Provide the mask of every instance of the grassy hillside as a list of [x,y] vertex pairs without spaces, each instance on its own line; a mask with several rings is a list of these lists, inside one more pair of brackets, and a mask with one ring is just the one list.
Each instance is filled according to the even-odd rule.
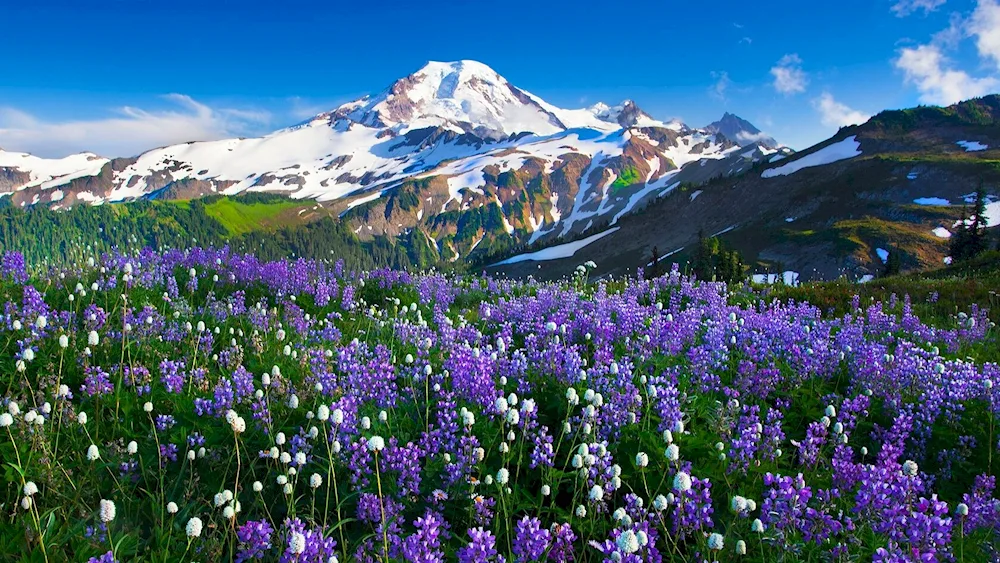
[[278,200],[247,203],[231,198],[222,198],[205,205],[205,213],[221,224],[231,236],[239,235],[253,231],[281,226],[282,222],[289,223],[289,210],[296,211],[291,215],[295,215],[315,205],[311,202],[307,205],[284,198]]

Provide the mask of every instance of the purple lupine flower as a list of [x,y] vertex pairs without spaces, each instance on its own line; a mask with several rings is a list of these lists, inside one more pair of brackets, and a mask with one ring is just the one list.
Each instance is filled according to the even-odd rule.
[[467,532],[470,538],[470,543],[458,550],[456,554],[457,558],[460,563],[505,563],[505,558],[499,554],[496,548],[496,538],[491,532],[479,527],[477,528],[470,528]]
[[237,531],[237,536],[240,543],[236,558],[236,563],[241,563],[257,559],[263,559],[268,556],[272,546],[271,541],[274,530],[266,520],[249,521],[240,526]]
[[540,519],[526,516],[516,523],[513,553],[518,563],[524,563],[536,561],[549,549],[551,536],[550,530],[542,529]]

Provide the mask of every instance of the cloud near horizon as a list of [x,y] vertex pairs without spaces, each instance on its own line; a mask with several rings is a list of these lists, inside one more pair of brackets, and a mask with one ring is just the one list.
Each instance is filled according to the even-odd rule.
[[0,147],[6,150],[31,153],[43,157],[60,157],[79,152],[92,152],[108,157],[133,156],[157,147],[192,141],[215,140],[257,133],[271,123],[271,113],[262,110],[229,108],[213,108],[184,94],[169,94],[162,97],[172,104],[173,108],[153,111],[129,106],[118,108],[113,115],[104,118],[49,121],[16,108],[0,106]]
[[841,127],[860,124],[865,122],[871,117],[868,114],[851,108],[844,104],[835,100],[834,96],[828,92],[825,92],[813,101],[814,108],[819,112],[821,123],[826,126],[831,127]]

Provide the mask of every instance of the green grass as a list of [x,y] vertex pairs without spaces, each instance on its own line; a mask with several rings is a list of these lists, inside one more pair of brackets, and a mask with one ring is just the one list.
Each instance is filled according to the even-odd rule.
[[235,236],[258,230],[285,210],[301,206],[301,204],[291,201],[279,201],[264,203],[245,204],[228,198],[223,198],[206,205],[205,210],[207,214],[217,220],[228,232],[231,236]]
[[639,182],[639,174],[634,166],[628,166],[622,169],[616,180],[611,184],[611,188],[616,189],[627,187]]

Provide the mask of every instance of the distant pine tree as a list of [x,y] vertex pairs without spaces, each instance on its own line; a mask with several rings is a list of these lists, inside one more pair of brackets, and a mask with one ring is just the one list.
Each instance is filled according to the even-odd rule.
[[646,279],[653,279],[659,277],[662,273],[660,262],[660,255],[658,249],[658,247],[654,246],[651,252],[651,265],[646,271]]
[[[973,215],[970,219],[964,219],[956,232],[953,234],[949,250],[954,261],[961,261],[973,258],[987,250],[989,246],[986,228],[988,221],[986,214],[987,196],[983,185],[981,181],[975,195]],[[968,217],[967,209],[963,208],[963,218]]]
[[707,281],[713,281],[716,272],[714,262],[715,246],[714,239],[706,238],[702,230],[700,230],[698,236],[698,244],[695,258],[692,265],[693,274],[700,280]]
[[901,271],[902,254],[897,248],[890,248],[886,263],[883,272],[883,276],[889,276],[898,275]]

